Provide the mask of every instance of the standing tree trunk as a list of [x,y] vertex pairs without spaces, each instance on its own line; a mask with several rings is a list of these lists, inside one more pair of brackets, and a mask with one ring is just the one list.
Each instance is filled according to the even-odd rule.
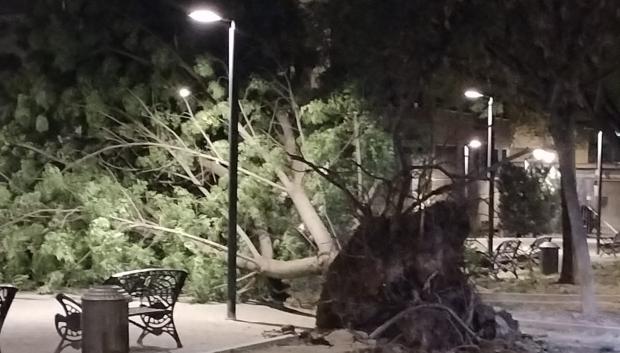
[[572,241],[570,223],[566,202],[563,191],[560,192],[561,199],[561,214],[562,230],[563,252],[562,265],[560,277],[557,283],[568,284],[574,284],[575,282],[574,277]]
[[[571,231],[572,245],[575,257],[577,278],[581,288],[581,294],[582,312],[587,315],[592,315],[596,313],[596,303],[594,281],[585,231],[582,226],[576,183],[575,146],[575,117],[570,106],[563,109],[554,104],[551,117],[550,128],[558,154],[561,174],[561,187],[565,202]],[[559,104],[567,105],[567,101],[559,100]]]

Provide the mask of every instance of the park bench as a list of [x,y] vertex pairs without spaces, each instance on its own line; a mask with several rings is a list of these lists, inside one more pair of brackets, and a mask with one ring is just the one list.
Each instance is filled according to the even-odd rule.
[[600,249],[603,254],[612,255],[616,257],[618,252],[620,251],[620,233],[618,233],[613,237],[601,238],[601,240]]
[[[492,275],[493,277],[498,278],[499,271],[507,272],[511,272],[517,279],[518,277],[517,271],[520,267],[520,263],[522,262],[522,254],[520,250],[521,241],[517,240],[506,240],[499,244],[495,250],[492,257],[485,252],[477,250],[479,266],[487,268],[486,274]],[[483,271],[475,271],[479,273]]]
[[1,332],[3,325],[5,319],[7,315],[13,301],[18,290],[17,288],[11,285],[6,285],[0,284],[0,332]]
[[[181,270],[167,269],[144,269],[114,274],[103,283],[107,285],[116,285],[122,288],[136,301],[138,306],[131,304],[129,310],[129,321],[143,330],[137,341],[141,345],[143,340],[148,334],[160,335],[166,333],[174,339],[178,348],[182,347],[173,318],[174,308],[187,277],[187,272]],[[81,325],[81,317],[82,309],[81,304],[60,292],[56,298],[63,308],[66,315],[57,314],[55,318],[55,326],[58,333],[61,337],[61,341],[56,350],[58,352],[70,345],[77,349],[80,347],[82,338]]]
[[496,268],[496,274],[498,271],[511,272],[517,279],[518,277],[517,271],[519,267],[519,261],[520,249],[521,241],[517,240],[508,240],[499,244],[494,253],[494,257],[493,262]]

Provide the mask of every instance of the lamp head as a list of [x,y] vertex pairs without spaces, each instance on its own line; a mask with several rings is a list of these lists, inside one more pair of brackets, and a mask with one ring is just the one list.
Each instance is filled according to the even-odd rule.
[[532,154],[536,160],[549,164],[554,162],[556,158],[556,154],[554,152],[543,150],[545,149],[537,148],[532,153]]
[[192,11],[189,15],[189,17],[198,22],[203,23],[212,23],[222,21],[223,19],[220,15],[210,10],[204,9],[199,9]]
[[178,94],[181,98],[186,98],[191,95],[191,91],[187,88],[185,87],[183,87],[179,89]]
[[471,89],[464,92],[465,97],[469,99],[478,99],[484,97],[484,95],[478,91],[476,90]]
[[482,145],[481,141],[477,139],[472,139],[468,144],[469,147],[473,149],[476,149],[481,147]]

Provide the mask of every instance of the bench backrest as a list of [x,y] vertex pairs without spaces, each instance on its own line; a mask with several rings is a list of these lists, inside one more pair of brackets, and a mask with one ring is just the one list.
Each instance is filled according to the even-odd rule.
[[187,277],[187,272],[182,270],[152,268],[118,273],[111,276],[105,283],[111,285],[118,285],[134,298],[139,300],[141,305],[162,309],[172,309],[177,301]]
[[552,241],[552,237],[550,236],[543,236],[536,238],[532,244],[530,245],[530,249],[533,251],[538,250],[541,244],[542,244],[545,242],[550,242]]
[[8,313],[9,309],[18,290],[17,288],[11,285],[0,285],[0,331],[1,331],[4,321]]
[[519,249],[521,242],[522,241],[516,240],[508,240],[499,244],[496,250],[496,254],[501,255],[517,256],[516,255]]

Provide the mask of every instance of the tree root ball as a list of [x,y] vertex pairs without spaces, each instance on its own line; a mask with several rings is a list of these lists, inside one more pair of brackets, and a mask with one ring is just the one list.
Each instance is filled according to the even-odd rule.
[[[346,328],[371,333],[403,311],[407,312],[381,333],[381,337],[399,341],[406,346],[428,351],[448,349],[472,342],[472,332],[485,338],[495,338],[495,314],[493,308],[483,305],[464,272],[464,243],[469,231],[468,218],[464,207],[448,201],[441,201],[413,214],[387,216],[374,216],[363,220],[351,239],[328,268],[317,311],[317,328],[322,329]],[[420,310],[406,310],[417,306]]]

